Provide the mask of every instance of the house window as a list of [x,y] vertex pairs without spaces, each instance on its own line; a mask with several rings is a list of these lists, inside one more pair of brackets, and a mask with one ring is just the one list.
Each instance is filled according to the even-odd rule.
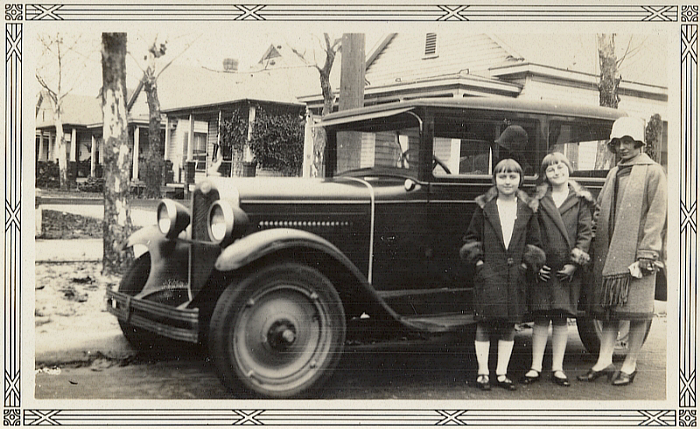
[[437,56],[437,33],[427,33],[426,35],[424,55],[426,57],[432,58]]

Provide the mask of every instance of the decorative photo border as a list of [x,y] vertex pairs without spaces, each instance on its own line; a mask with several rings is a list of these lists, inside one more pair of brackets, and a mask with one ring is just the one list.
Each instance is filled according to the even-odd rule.
[[[551,426],[559,423],[568,426],[697,426],[696,372],[697,284],[696,252],[697,248],[698,106],[698,5],[645,6],[637,5],[500,5],[302,4],[217,4],[88,4],[5,4],[5,13],[5,196],[3,350],[4,373],[3,426],[223,426],[251,424],[273,426],[423,426],[446,425],[513,426]],[[680,212],[680,264],[678,296],[678,339],[679,388],[676,407],[672,409],[628,410],[501,409],[497,410],[463,409],[378,409],[367,407],[360,409],[188,409],[168,410],[108,409],[28,409],[26,396],[33,394],[22,389],[21,347],[22,323],[21,310],[23,261],[31,261],[31,255],[24,255],[21,236],[23,136],[23,41],[25,29],[49,21],[118,21],[123,22],[156,21],[295,21],[306,22],[337,21],[382,22],[388,21],[429,23],[439,21],[506,22],[524,22],[569,21],[573,23],[618,22],[664,22],[678,30],[680,37],[680,88],[670,88],[680,94],[679,188]]]

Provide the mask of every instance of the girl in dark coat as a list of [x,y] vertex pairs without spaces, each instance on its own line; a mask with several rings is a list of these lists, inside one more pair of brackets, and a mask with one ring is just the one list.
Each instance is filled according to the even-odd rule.
[[528,268],[535,274],[545,262],[545,255],[540,246],[539,226],[534,212],[528,205],[529,197],[518,189],[524,179],[520,165],[510,158],[497,163],[493,173],[494,187],[476,199],[478,206],[474,213],[466,235],[466,242],[459,252],[464,262],[477,266],[474,279],[475,297],[475,317],[477,324],[475,347],[478,365],[477,386],[484,390],[490,389],[488,362],[491,332],[499,333],[497,370],[496,386],[515,391],[515,384],[506,376],[514,341],[515,323],[520,322],[526,311],[526,272]]
[[570,162],[563,154],[555,152],[544,157],[541,167],[541,172],[544,182],[538,188],[533,202],[538,201],[538,217],[544,250],[547,256],[547,261],[540,271],[538,277],[539,281],[534,283],[528,298],[530,308],[535,318],[532,341],[533,354],[531,369],[519,381],[524,384],[529,384],[540,380],[543,357],[547,342],[550,319],[552,323],[552,381],[561,386],[569,386],[570,382],[563,370],[563,362],[568,336],[567,318],[576,316],[581,284],[581,272],[578,268],[590,260],[588,253],[592,237],[592,210],[595,206],[595,201],[592,195],[580,185],[569,178],[572,168]]

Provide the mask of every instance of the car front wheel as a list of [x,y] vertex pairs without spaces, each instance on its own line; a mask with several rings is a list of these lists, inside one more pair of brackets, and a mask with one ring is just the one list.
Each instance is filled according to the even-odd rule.
[[209,350],[217,372],[224,385],[234,391],[244,390],[257,396],[274,398],[305,397],[318,388],[329,378],[340,359],[344,346],[346,331],[346,321],[342,303],[332,283],[318,271],[307,266],[290,262],[268,266],[254,272],[240,282],[229,285],[218,300],[212,315],[209,331]]

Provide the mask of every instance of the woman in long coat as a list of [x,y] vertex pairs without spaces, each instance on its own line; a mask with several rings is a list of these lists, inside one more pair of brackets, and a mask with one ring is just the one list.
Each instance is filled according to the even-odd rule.
[[523,180],[522,169],[518,163],[510,158],[498,163],[494,169],[494,186],[485,194],[476,198],[478,206],[474,213],[466,234],[466,244],[459,250],[462,260],[477,267],[474,279],[475,296],[474,304],[477,329],[475,344],[478,366],[477,386],[485,390],[490,388],[488,374],[488,358],[491,332],[496,331],[499,335],[498,347],[497,386],[510,390],[516,389],[513,383],[507,376],[507,369],[513,347],[514,333],[514,324],[521,321],[526,311],[527,269],[532,273],[537,272],[544,262],[545,255],[541,248],[538,221],[533,211],[528,205],[529,197],[518,189]]
[[[617,166],[611,169],[598,198],[599,207],[594,217],[597,225],[594,246],[594,267],[595,287],[590,313],[597,319],[602,320],[603,328],[600,350],[597,362],[587,373],[578,377],[582,381],[594,381],[602,375],[617,373],[612,385],[623,386],[632,383],[637,373],[637,359],[643,344],[647,325],[654,314],[655,274],[657,267],[663,264],[664,245],[667,221],[667,183],[663,168],[644,153],[645,123],[641,118],[623,117],[616,120],[612,129],[608,148],[622,158]],[[619,373],[611,361],[620,323],[623,319],[630,322],[628,352]]]
[[546,156],[542,162],[541,172],[544,182],[538,186],[533,202],[538,201],[538,217],[544,250],[547,256],[546,264],[540,271],[537,282],[533,283],[529,298],[529,307],[535,319],[532,342],[533,352],[531,368],[520,381],[524,384],[529,384],[540,380],[543,357],[547,342],[550,319],[552,323],[552,381],[563,386],[571,385],[563,370],[563,362],[568,336],[568,318],[576,316],[582,281],[580,266],[587,264],[590,259],[588,253],[592,238],[592,211],[595,207],[595,201],[592,194],[575,181],[568,179],[573,170],[569,161],[563,154],[555,152]]

